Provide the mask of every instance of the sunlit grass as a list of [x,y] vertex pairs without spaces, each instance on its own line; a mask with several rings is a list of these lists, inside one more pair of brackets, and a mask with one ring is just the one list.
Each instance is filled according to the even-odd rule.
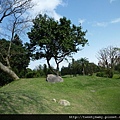
[[[45,78],[40,78],[22,79],[13,82],[5,86],[0,88],[0,113],[3,114],[30,114],[61,114],[68,113],[83,114],[120,114],[120,103],[119,105],[120,99],[120,79],[115,79],[103,78],[92,76],[79,76],[75,77],[67,76],[63,76],[64,82],[58,83],[52,84],[54,83],[49,83],[45,81]],[[58,102],[60,99],[64,99],[68,100],[71,104],[70,106],[66,106],[66,107],[59,105]],[[56,103],[52,101],[53,97],[54,98],[58,101]]]

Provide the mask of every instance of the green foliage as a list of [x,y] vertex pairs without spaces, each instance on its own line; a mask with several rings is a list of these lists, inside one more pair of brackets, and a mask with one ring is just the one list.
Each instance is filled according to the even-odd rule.
[[15,34],[14,39],[13,38],[12,43],[18,46],[23,46],[22,42],[17,34]]
[[13,81],[13,79],[5,73],[4,72],[0,70],[0,86],[2,86],[9,83]]
[[69,74],[68,69],[68,67],[66,67],[62,66],[61,70],[61,74],[62,76],[67,75]]
[[[46,74],[52,74],[52,73],[49,68],[48,68],[46,64],[42,65],[44,66],[40,65],[38,66],[33,70],[32,70],[29,68],[28,67],[26,73],[25,77],[28,78],[32,78],[45,77],[48,75]],[[53,69],[54,69],[54,68],[53,67]]]
[[57,21],[53,20],[55,19],[48,17],[47,15],[41,16],[43,15],[38,15],[33,21],[33,26],[30,32],[28,32],[28,36],[30,39],[30,43],[27,43],[28,49],[30,50],[31,56],[34,59],[46,58],[49,68],[51,69],[49,62],[52,58],[55,60],[57,66],[57,70],[59,70],[59,65],[67,56],[71,56],[72,53],[75,53],[80,50],[80,46],[84,47],[85,45],[88,41],[84,37],[86,33],[86,32],[82,31],[82,27],[80,26],[76,26],[73,24],[71,24],[71,21],[66,19],[65,17],[59,19],[61,20]]
[[107,69],[106,72],[106,74],[108,78],[112,78],[114,73],[113,74],[113,70],[111,69]]
[[107,69],[101,72],[97,72],[96,75],[96,76],[101,77],[105,77],[112,78],[114,74],[112,69]]
[[119,64],[115,66],[115,70],[117,70],[120,74],[120,62]]
[[82,75],[88,75],[92,76],[94,72],[95,74],[98,70],[98,66],[96,64],[92,63],[91,63],[85,58],[81,58],[81,59],[74,61],[76,60],[72,59],[72,63],[69,63],[68,67],[64,67],[64,65],[61,70],[61,74],[64,75],[71,75],[76,76],[77,74]]
[[32,70],[29,68],[27,68],[27,71],[25,77],[28,78],[35,78],[40,77],[40,75],[37,70]]
[[[9,59],[10,65],[13,71],[20,77],[24,77],[24,74],[22,76],[21,72],[23,73],[25,72],[26,68],[26,66],[27,68],[30,61],[30,59],[27,51],[25,47],[23,46],[21,45],[23,44],[17,44],[17,46],[15,41],[20,41],[16,39],[15,40],[12,44],[11,46],[10,55]],[[5,64],[3,65],[8,65],[5,63],[5,59],[8,53],[8,49],[9,47],[10,41],[8,41],[4,39],[0,40],[0,49],[1,47],[0,52],[2,57],[0,57],[0,61],[3,63]]]
[[100,77],[104,77],[105,76],[105,72],[98,72],[97,71],[96,76]]
[[26,78],[34,78],[36,75],[36,73],[32,71],[33,72],[29,72],[26,74]]
[[[19,36],[15,35],[15,37],[14,37],[15,39],[13,39],[11,46],[9,57],[8,59],[9,59],[11,69],[20,77],[25,77],[26,72],[26,68],[27,68],[30,61],[29,54],[28,56],[28,52],[25,47],[25,45],[24,47],[20,39],[19,40]],[[7,65],[6,58],[8,55],[8,50],[10,43],[11,42],[4,39],[0,39],[0,62],[2,62],[6,67]],[[2,72],[1,74],[3,74],[1,78],[4,81],[11,81],[11,78],[3,75],[6,75]],[[4,76],[6,79],[4,80]],[[9,82],[5,82],[7,83]]]
[[[101,70],[104,71],[106,75],[106,77],[112,78],[115,70],[118,70],[116,69],[118,65],[119,66],[120,63],[120,48],[115,47],[111,46],[109,46],[106,48],[101,49],[98,53],[98,57],[99,63],[98,62],[99,66],[103,69]],[[118,66],[118,69],[120,68]]]
[[[11,42],[17,47],[13,50],[15,51],[16,49],[17,53],[16,51],[12,56],[12,58],[10,62],[12,65],[11,65],[13,70],[14,70],[19,77],[25,77],[26,69],[28,67],[30,60],[30,58],[27,50],[25,46],[23,46],[22,42],[19,37],[20,36],[15,35],[14,40]],[[11,53],[13,53],[12,51]],[[14,64],[14,68],[13,66]]]

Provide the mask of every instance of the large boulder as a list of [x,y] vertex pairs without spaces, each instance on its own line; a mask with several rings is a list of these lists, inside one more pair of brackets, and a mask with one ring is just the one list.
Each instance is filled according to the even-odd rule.
[[48,74],[47,77],[46,81],[53,83],[59,82],[63,82],[63,79],[59,76],[51,74]]

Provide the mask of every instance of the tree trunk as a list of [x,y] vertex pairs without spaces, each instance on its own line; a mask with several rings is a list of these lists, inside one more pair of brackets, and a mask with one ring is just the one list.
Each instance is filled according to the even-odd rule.
[[84,76],[85,74],[85,70],[83,66],[83,72],[82,70],[83,74]]
[[49,60],[47,60],[47,65],[48,63],[49,68],[51,71],[52,72],[56,75],[57,75],[56,71],[53,70],[49,62]]
[[13,72],[15,71],[13,71],[6,66],[4,65],[0,62],[0,69],[6,73],[12,78],[15,80],[18,80],[20,78]]
[[56,73],[58,77],[59,75],[59,63],[57,63],[57,68],[56,71],[57,69]]

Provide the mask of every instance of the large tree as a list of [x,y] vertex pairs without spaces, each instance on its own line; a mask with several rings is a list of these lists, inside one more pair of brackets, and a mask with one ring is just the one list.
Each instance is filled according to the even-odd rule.
[[[16,80],[16,79],[20,79],[19,78],[16,73],[12,70],[10,63],[11,50],[12,40],[14,39],[14,35],[19,32],[20,33],[26,26],[26,24],[24,23],[28,22],[28,17],[25,18],[24,14],[28,9],[32,7],[31,4],[31,0],[21,0],[23,1],[19,0],[1,0],[0,3],[0,23],[1,23],[0,25],[4,26],[4,30],[5,32],[5,28],[6,26],[8,31],[4,33],[3,30],[0,34],[1,35],[3,36],[4,34],[4,37],[8,36],[10,42],[8,47],[7,50],[7,54],[5,58],[4,57],[2,51],[1,53],[0,53],[3,59],[4,58],[5,60],[4,62],[0,61],[0,69],[6,73],[12,78]],[[6,20],[5,22],[5,18],[7,18],[10,20],[7,21],[7,19]]]
[[[58,75],[59,71],[59,65],[67,56],[71,56],[72,53],[75,53],[79,51],[81,45],[83,48],[88,41],[85,37],[86,31],[82,31],[82,29],[81,25],[77,26],[73,24],[71,24],[71,21],[66,19],[66,17],[60,18],[60,20],[58,21],[53,20],[55,19],[48,17],[47,15],[43,15],[39,14],[33,21],[33,26],[30,32],[28,32],[28,36],[30,39],[30,43],[28,43],[28,49],[30,50],[31,54],[34,59],[46,58],[48,66],[54,73]],[[55,71],[51,68],[50,61],[52,58],[54,59],[57,67],[56,66],[56,71]]]
[[113,47],[114,46],[109,46],[106,48],[101,49],[98,53],[98,58],[99,62],[98,65],[103,68],[101,69],[106,72],[105,73],[107,76],[108,77],[112,78],[114,73],[115,66],[118,64],[119,64],[120,58],[120,52],[119,48]]
[[82,72],[84,76],[85,74],[85,69],[88,64],[89,63],[88,58],[80,58],[82,59],[78,60],[78,62],[81,66],[82,68]]
[[114,70],[115,65],[119,64],[120,58],[120,52],[119,48],[118,48],[111,46],[106,47],[108,48],[104,48],[100,50],[99,49],[98,56],[99,57],[97,57],[99,61],[99,66],[101,66],[105,68],[110,68]]

